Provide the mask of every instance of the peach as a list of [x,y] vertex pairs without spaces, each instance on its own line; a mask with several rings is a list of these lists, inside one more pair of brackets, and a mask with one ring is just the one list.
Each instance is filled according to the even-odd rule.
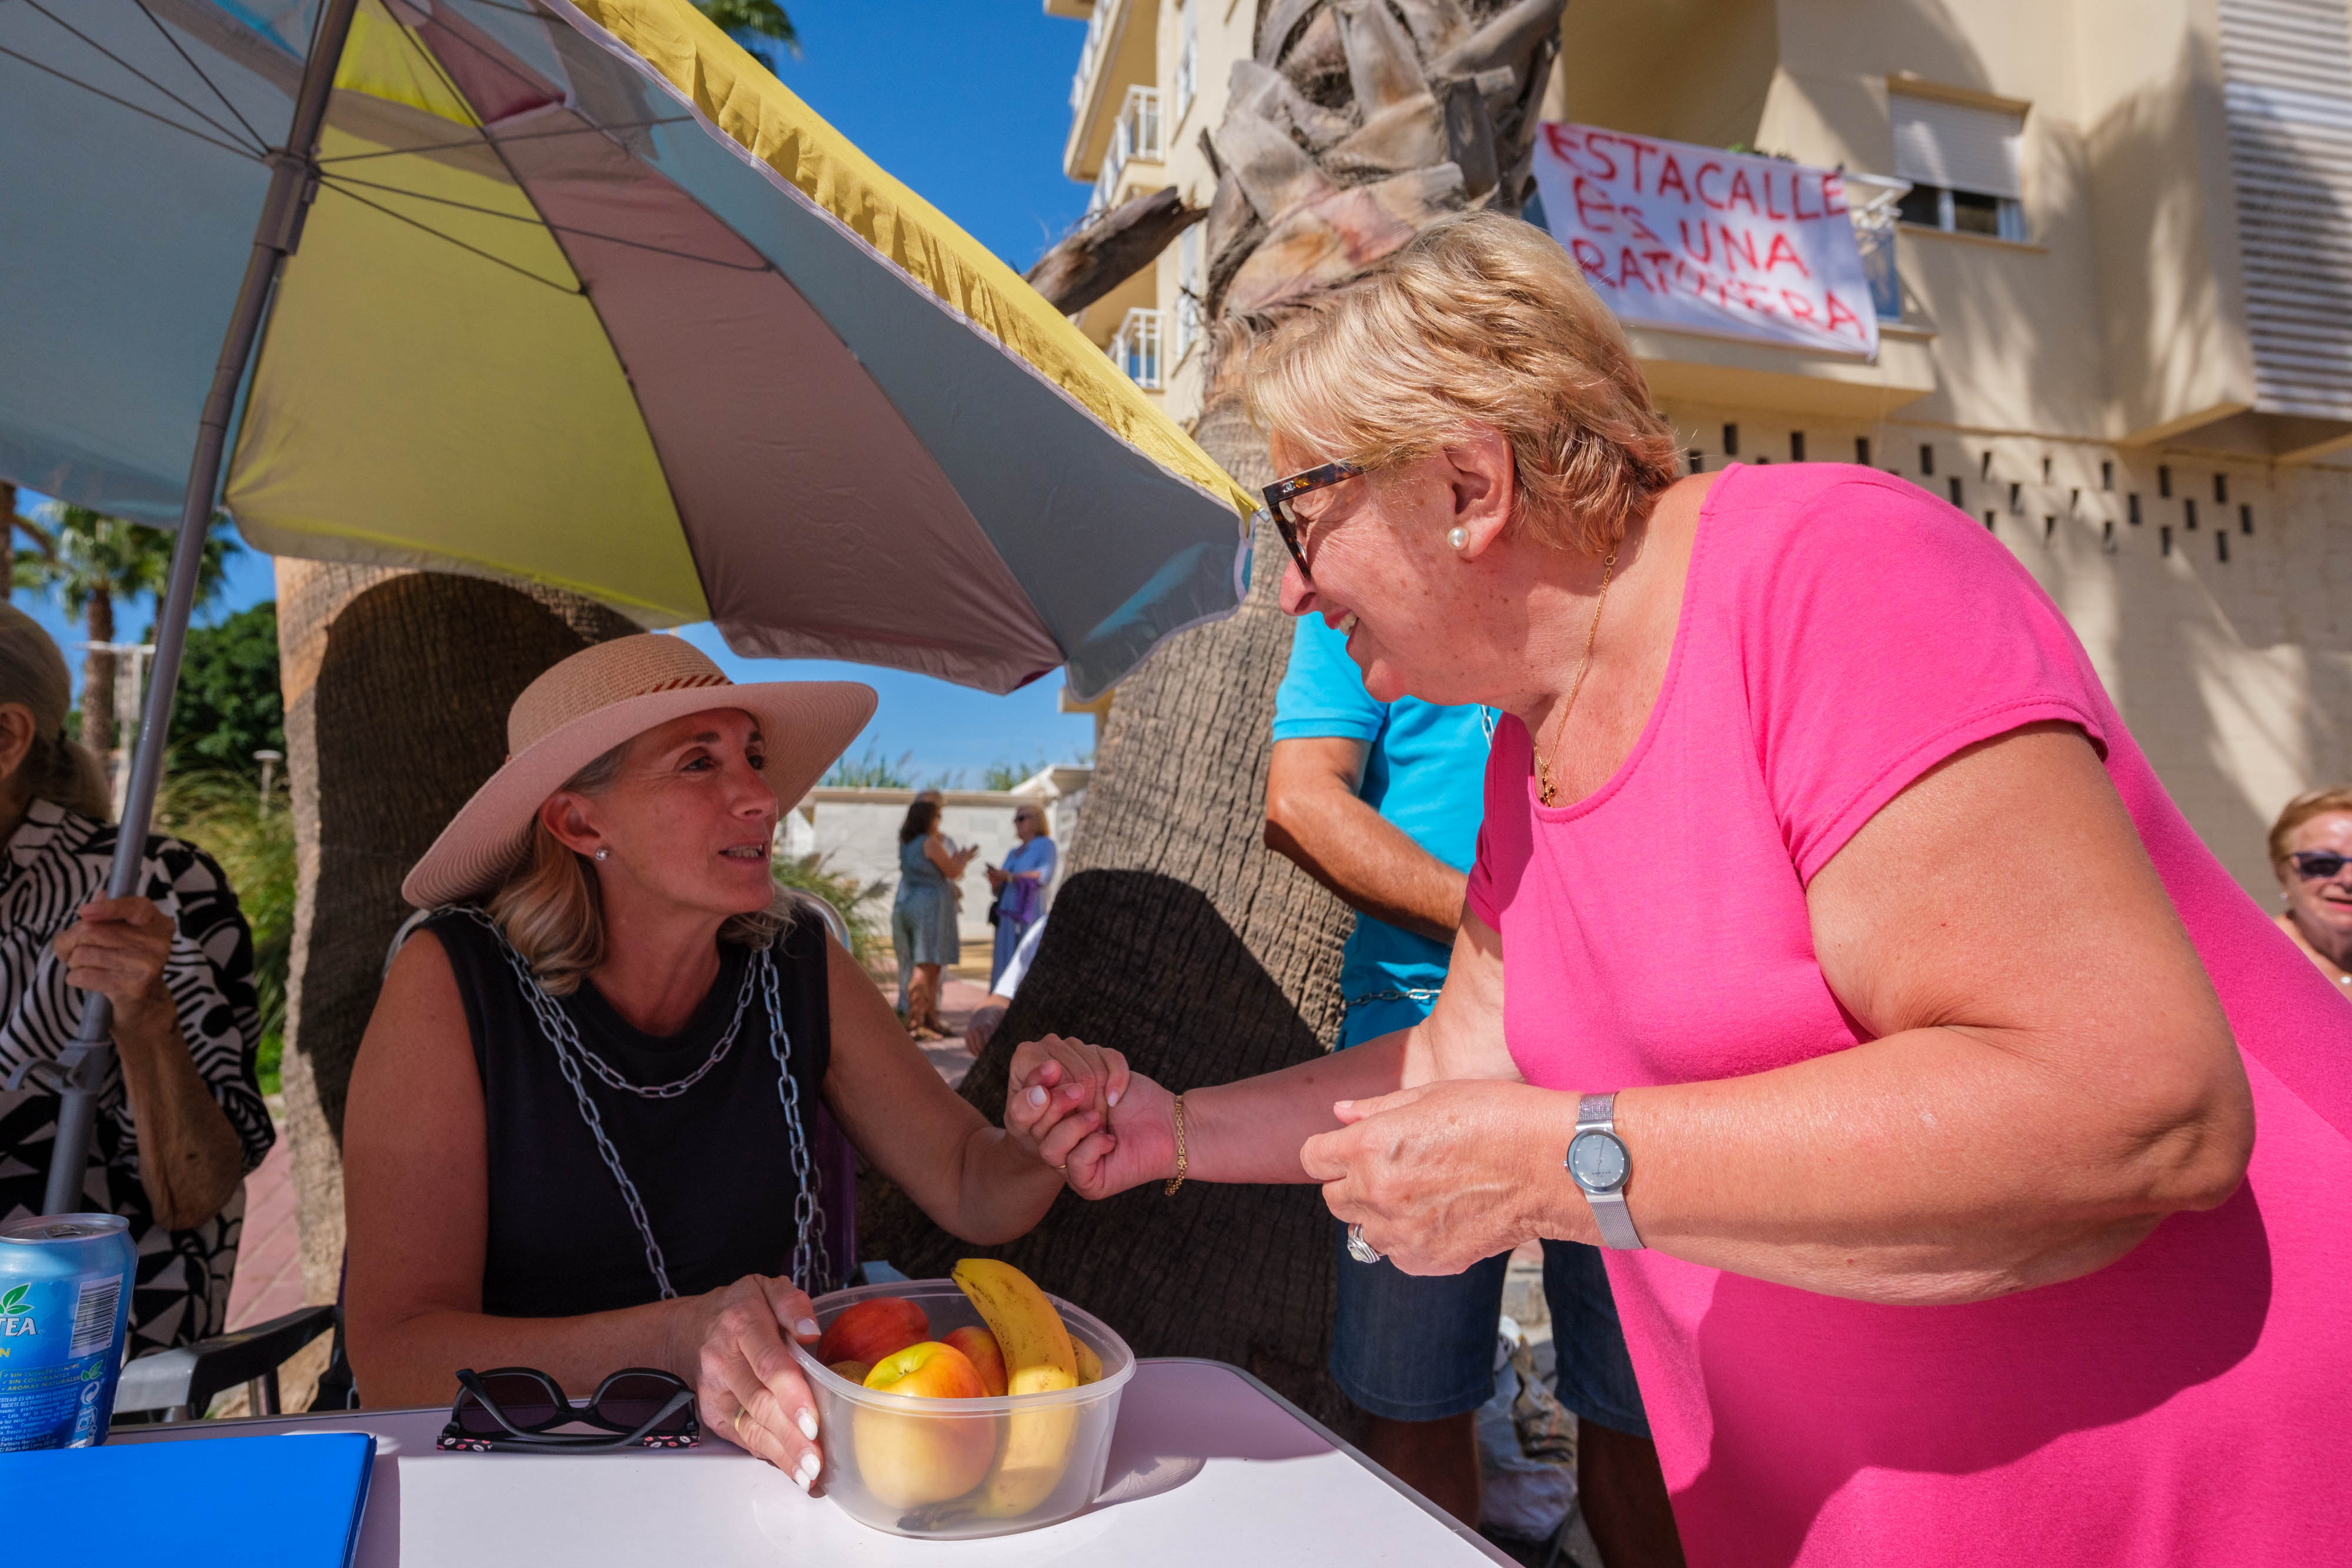
[[943,1343],[962,1353],[977,1371],[990,1396],[1002,1396],[1007,1393],[1007,1372],[1001,1350],[992,1333],[985,1327],[973,1325],[956,1328],[943,1337]]
[[[944,1501],[971,1490],[986,1478],[995,1455],[997,1420],[991,1415],[966,1416],[858,1408],[853,1421],[853,1444],[859,1479],[884,1506],[905,1509]],[[979,1373],[961,1352],[945,1343],[927,1341],[905,1348],[876,1364],[865,1385],[877,1391],[948,1401],[982,1397],[985,1390]]]
[[930,1338],[928,1316],[919,1305],[903,1298],[879,1297],[858,1302],[841,1312],[825,1330],[816,1348],[816,1358],[826,1365],[844,1361],[864,1362],[870,1367],[894,1353]]

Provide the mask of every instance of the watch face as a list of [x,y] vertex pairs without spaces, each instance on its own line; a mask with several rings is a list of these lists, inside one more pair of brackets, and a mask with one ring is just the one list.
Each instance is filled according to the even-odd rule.
[[1577,1134],[1569,1148],[1567,1164],[1572,1176],[1581,1187],[1590,1192],[1608,1192],[1622,1185],[1628,1174],[1629,1161],[1622,1143],[1612,1134],[1594,1130]]

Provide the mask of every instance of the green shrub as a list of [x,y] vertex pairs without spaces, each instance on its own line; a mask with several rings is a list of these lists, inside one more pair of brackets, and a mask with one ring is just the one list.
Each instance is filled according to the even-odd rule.
[[[294,823],[281,779],[266,801],[252,780],[223,771],[190,771],[167,775],[156,809],[156,829],[205,850],[222,866],[253,935],[254,975],[265,1051],[283,1033],[293,931],[297,878]],[[265,1082],[265,1091],[274,1092],[276,1083]]]
[[879,916],[869,906],[877,904],[888,885],[880,880],[860,885],[854,876],[831,870],[824,855],[799,857],[779,856],[772,862],[772,873],[778,884],[817,896],[833,908],[841,917],[849,933],[851,955],[862,964],[887,939]]

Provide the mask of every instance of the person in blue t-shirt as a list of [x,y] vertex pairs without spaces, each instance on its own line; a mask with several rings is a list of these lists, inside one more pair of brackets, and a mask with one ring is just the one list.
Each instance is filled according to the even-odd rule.
[[[1310,614],[1297,620],[1288,669],[1277,693],[1265,840],[1359,912],[1342,958],[1343,1049],[1415,1025],[1427,1016],[1445,978],[1483,816],[1484,777],[1496,712],[1477,706],[1439,706],[1408,696],[1385,705],[1370,695],[1342,633]],[[1335,1222],[1340,1261],[1331,1371],[1341,1390],[1368,1415],[1364,1448],[1371,1458],[1468,1526],[1478,1524],[1481,1470],[1473,1416],[1494,1392],[1494,1359],[1507,1253],[1452,1277],[1408,1277],[1385,1260],[1367,1266],[1349,1257]],[[1572,1243],[1545,1241],[1545,1289],[1556,1323],[1562,1401],[1655,1469],[1640,1398],[1597,1250]]]

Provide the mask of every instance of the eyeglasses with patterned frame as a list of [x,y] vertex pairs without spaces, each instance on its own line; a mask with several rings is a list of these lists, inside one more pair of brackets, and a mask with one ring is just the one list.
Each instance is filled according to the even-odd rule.
[[1262,488],[1265,509],[1305,579],[1311,584],[1312,579],[1304,548],[1305,530],[1322,516],[1331,498],[1328,496],[1320,502],[1307,499],[1365,472],[1359,465],[1339,460],[1282,478]]

